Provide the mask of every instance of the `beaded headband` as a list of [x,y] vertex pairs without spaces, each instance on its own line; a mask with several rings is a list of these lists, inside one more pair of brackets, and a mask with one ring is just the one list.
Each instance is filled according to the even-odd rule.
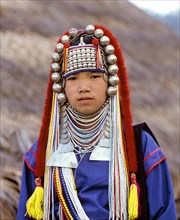
[[75,74],[79,72],[101,72],[105,73],[105,77],[110,85],[108,89],[107,94],[110,96],[116,95],[117,91],[117,86],[119,79],[117,75],[118,69],[117,63],[117,58],[114,54],[115,50],[113,45],[110,44],[110,39],[105,35],[103,30],[99,28],[97,29],[92,25],[88,25],[85,30],[81,30],[79,31],[74,28],[70,29],[68,33],[62,36],[60,40],[56,46],[55,53],[52,54],[52,61],[53,59],[52,68],[52,74],[51,78],[54,83],[52,88],[54,92],[58,93],[57,99],[60,104],[64,104],[66,100],[66,97],[63,91],[63,80],[69,76]]

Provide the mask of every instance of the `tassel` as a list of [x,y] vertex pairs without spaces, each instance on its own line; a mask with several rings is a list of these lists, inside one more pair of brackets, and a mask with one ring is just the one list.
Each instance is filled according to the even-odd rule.
[[129,197],[128,210],[129,216],[129,220],[133,220],[139,217],[140,206],[140,202],[139,198],[140,194],[140,190],[139,186],[136,181],[136,175],[137,174],[133,173],[131,175],[131,183]]
[[28,213],[28,216],[33,218],[37,220],[41,220],[43,217],[43,206],[44,194],[44,190],[41,184],[41,178],[37,178],[35,179],[36,187],[34,192],[28,200],[26,204],[26,207],[27,211],[25,215],[25,217]]

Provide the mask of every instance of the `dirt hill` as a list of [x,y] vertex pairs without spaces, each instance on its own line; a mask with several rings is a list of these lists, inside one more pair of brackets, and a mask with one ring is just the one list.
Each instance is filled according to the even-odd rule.
[[[1,1],[1,165],[2,173],[1,178],[2,182],[1,199],[4,208],[1,214],[0,219],[13,219],[15,215],[17,205],[22,162],[22,155],[38,137],[48,76],[51,62],[51,54],[53,51],[57,40],[61,33],[73,27],[79,28],[83,28],[88,24],[100,24],[105,26],[110,29],[119,40],[123,50],[128,72],[131,91],[131,99],[134,123],[138,123],[145,121],[148,123],[159,141],[161,147],[168,157],[168,161],[173,180],[176,198],[178,200],[180,196],[178,189],[179,157],[179,69],[179,40],[177,35],[161,22],[139,10],[126,1],[40,1]],[[10,185],[12,190],[14,190],[14,194],[8,190]],[[4,211],[8,209],[12,210],[10,214]]]

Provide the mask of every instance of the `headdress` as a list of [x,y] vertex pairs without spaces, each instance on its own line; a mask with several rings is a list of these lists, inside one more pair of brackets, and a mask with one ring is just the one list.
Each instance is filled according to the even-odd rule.
[[[38,141],[37,157],[36,161],[35,174],[36,177],[40,178],[44,176],[45,168],[45,163],[47,156],[50,152],[47,145],[52,141],[53,137],[57,131],[52,128],[58,122],[53,119],[59,117],[58,112],[54,110],[58,108],[63,108],[63,106],[66,101],[66,97],[64,93],[64,79],[70,75],[75,74],[78,72],[103,72],[105,80],[107,80],[109,84],[107,95],[116,97],[111,103],[111,110],[115,116],[119,111],[120,121],[116,116],[113,119],[115,123],[120,122],[117,134],[115,131],[116,138],[118,138],[118,132],[121,131],[123,147],[124,155],[126,158],[126,163],[128,178],[129,179],[131,173],[137,173],[137,165],[136,150],[132,125],[132,119],[130,107],[130,103],[127,73],[121,49],[117,40],[107,28],[97,25],[88,25],[85,30],[77,30],[73,28],[62,34],[57,43],[53,54],[52,55],[52,64],[49,79],[42,123]],[[116,156],[116,146],[112,158],[113,161],[119,160]],[[111,213],[113,217],[116,217],[116,206]],[[115,146],[116,145],[112,140],[111,144]],[[135,182],[133,175],[133,183]],[[112,127],[117,125],[116,123]]]

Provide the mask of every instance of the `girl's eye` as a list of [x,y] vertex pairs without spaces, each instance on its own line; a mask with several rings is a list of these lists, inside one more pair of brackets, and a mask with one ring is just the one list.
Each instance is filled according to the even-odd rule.
[[71,81],[72,79],[72,81],[77,79],[77,77],[73,76],[71,76],[66,78],[68,79],[66,80]]
[[93,79],[102,77],[99,75],[91,75],[92,80]]

